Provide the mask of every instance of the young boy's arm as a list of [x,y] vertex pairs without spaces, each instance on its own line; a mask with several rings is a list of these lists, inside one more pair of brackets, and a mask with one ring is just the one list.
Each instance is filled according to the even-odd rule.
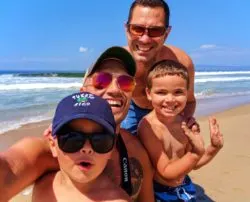
[[223,136],[220,132],[219,127],[219,125],[216,119],[214,118],[210,118],[209,120],[210,138],[211,143],[210,144],[205,151],[204,155],[202,157],[198,162],[194,169],[198,169],[203,166],[210,162],[213,159],[223,146],[224,143]]
[[138,128],[138,134],[141,141],[147,150],[150,157],[152,163],[154,167],[160,175],[166,179],[171,180],[177,179],[180,177],[185,175],[189,173],[197,163],[201,157],[204,153],[204,145],[203,140],[199,133],[197,132],[195,128],[191,130],[187,128],[186,124],[183,125],[183,128],[192,145],[192,151],[187,153],[181,158],[177,160],[171,161],[168,157],[163,147],[163,143],[161,139],[156,136],[156,133],[162,133],[162,131],[154,131],[151,126],[150,122],[145,118],[141,122]]
[[27,186],[32,183],[38,178],[46,171],[50,169],[58,169],[58,165],[56,161],[52,156],[48,145],[46,141],[42,138],[28,137],[21,140],[8,149],[7,151],[0,153],[0,201],[8,201],[8,200]]

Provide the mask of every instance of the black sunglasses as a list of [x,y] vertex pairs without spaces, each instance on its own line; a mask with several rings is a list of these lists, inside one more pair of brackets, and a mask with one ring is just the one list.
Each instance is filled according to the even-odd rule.
[[113,149],[116,137],[116,136],[117,135],[106,132],[98,133],[85,133],[77,131],[71,131],[63,134],[61,133],[57,135],[58,143],[59,148],[64,152],[69,153],[74,153],[80,150],[84,145],[87,140],[89,140],[92,147],[95,152],[102,154],[110,152]]
[[135,36],[142,36],[146,33],[149,37],[159,37],[165,34],[166,30],[167,30],[166,27],[162,26],[158,26],[146,27],[141,25],[133,24],[127,24],[127,26],[129,33]]

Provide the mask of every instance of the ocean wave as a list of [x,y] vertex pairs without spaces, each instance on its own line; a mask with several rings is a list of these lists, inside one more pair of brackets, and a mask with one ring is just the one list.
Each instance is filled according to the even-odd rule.
[[205,76],[220,75],[234,75],[238,74],[237,75],[241,74],[242,75],[246,74],[250,74],[250,71],[217,71],[215,72],[195,72],[195,76]]
[[5,79],[7,79],[15,77],[14,76],[14,74],[0,74],[0,78],[3,79],[7,78]]
[[45,72],[43,73],[20,73],[15,75],[15,76],[20,77],[64,77],[68,78],[71,77],[76,78],[80,77],[83,78],[85,73],[83,72]]
[[214,77],[212,78],[197,78],[195,79],[195,83],[199,83],[212,82],[224,82],[239,81],[246,81],[250,80],[250,77]]
[[22,84],[0,84],[0,90],[21,90],[44,89],[59,89],[76,88],[80,88],[82,84],[83,83],[79,83],[73,82],[75,83],[40,83]]
[[53,117],[49,116],[35,116],[37,117],[25,118],[19,121],[9,121],[1,122],[1,126],[4,126],[0,128],[0,134],[2,134],[8,131],[17,129],[23,126],[24,125],[31,123],[35,123],[47,120],[49,120]]
[[214,98],[219,97],[230,97],[239,96],[250,95],[250,91],[238,92],[223,93],[219,93],[212,90],[205,90],[197,93],[195,93],[195,97],[198,99]]

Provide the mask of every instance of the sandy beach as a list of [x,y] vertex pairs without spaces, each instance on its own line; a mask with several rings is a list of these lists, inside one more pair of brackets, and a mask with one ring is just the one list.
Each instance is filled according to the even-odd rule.
[[[250,201],[250,196],[247,191],[248,183],[250,180],[250,176],[248,173],[250,169],[250,151],[249,147],[250,139],[250,131],[249,133],[250,125],[250,104],[249,104],[218,113],[213,115],[219,120],[221,130],[224,135],[225,142],[224,147],[215,159],[211,163],[197,171],[194,171],[190,174],[197,187],[199,193],[198,197],[198,201],[205,202],[213,201],[224,202],[246,201]],[[28,135],[37,136],[41,135],[43,130],[49,125],[49,121],[32,124],[28,124],[17,130],[11,131],[0,135],[0,152],[12,144],[24,136]],[[202,133],[207,145],[209,142],[209,136],[208,121],[207,117],[201,117],[198,119],[200,124]],[[19,194],[10,201],[13,202],[30,202],[30,195]]]

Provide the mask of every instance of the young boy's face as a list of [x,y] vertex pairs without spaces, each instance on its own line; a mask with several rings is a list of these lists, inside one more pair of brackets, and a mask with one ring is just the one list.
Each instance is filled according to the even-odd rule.
[[152,79],[152,88],[150,89],[146,89],[148,99],[152,101],[152,105],[157,113],[162,115],[162,116],[166,118],[169,117],[174,117],[181,113],[182,111],[185,107],[187,100],[187,81],[181,77],[177,75],[166,75],[164,76]]
[[[57,157],[60,167],[61,171],[67,175],[71,179],[76,182],[81,183],[87,183],[97,178],[103,171],[109,159],[111,158],[112,150],[106,153],[98,153],[95,151],[90,143],[89,139],[85,142],[83,146],[77,151],[73,153],[68,153],[63,151],[59,148],[58,144],[60,136],[55,139],[52,139],[50,144],[52,152],[54,157]],[[80,135],[87,135],[94,136],[94,134],[104,132],[104,131],[102,126],[93,121],[86,119],[77,119],[70,122],[68,126],[69,126],[71,132],[77,131],[83,133]],[[74,139],[69,140],[74,142]],[[101,135],[105,136],[104,133]],[[98,142],[101,143],[103,142]]]

